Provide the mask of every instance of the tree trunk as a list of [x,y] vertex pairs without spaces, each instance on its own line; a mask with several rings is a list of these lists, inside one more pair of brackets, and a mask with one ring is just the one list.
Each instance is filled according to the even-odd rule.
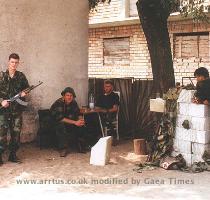
[[164,0],[137,0],[137,8],[140,20],[147,42],[150,55],[152,68],[153,76],[154,83],[157,91],[162,93],[167,91],[171,87],[175,87],[175,81],[173,65],[171,50],[170,41],[167,24],[167,20],[170,14],[170,13],[167,7],[167,3],[163,3],[169,0],[162,1]]

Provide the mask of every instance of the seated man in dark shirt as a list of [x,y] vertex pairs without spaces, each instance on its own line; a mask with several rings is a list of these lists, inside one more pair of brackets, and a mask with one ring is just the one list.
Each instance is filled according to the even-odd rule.
[[72,143],[77,145],[80,152],[84,152],[84,130],[83,128],[85,123],[83,119],[79,117],[80,111],[80,110],[76,101],[75,100],[76,95],[73,89],[69,87],[67,87],[61,93],[62,97],[56,100],[50,108],[51,114],[55,122],[56,135],[58,139],[58,146],[60,154],[61,157],[65,157],[67,154],[67,150],[69,139]]
[[194,73],[195,78],[196,76],[197,82],[196,88],[195,99],[192,101],[195,103],[199,103],[207,105],[210,105],[210,84],[209,73],[207,69],[203,67],[199,67],[201,68],[196,69]]
[[119,104],[119,98],[118,94],[114,93],[113,90],[113,82],[110,80],[106,80],[104,83],[104,94],[100,96],[99,97],[96,103],[96,107],[98,107],[102,109],[102,113],[101,116],[103,125],[109,127],[109,129],[112,131],[108,134],[111,135],[114,137],[115,140],[116,136],[114,132],[114,128],[112,124],[113,119],[116,117],[116,114],[118,110]]

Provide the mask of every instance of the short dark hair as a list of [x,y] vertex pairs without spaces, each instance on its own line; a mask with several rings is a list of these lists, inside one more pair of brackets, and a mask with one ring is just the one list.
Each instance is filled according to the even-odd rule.
[[19,61],[20,58],[18,54],[17,53],[13,53],[9,55],[9,61],[12,57],[12,59],[18,59]]
[[104,84],[112,84],[110,85],[114,86],[114,84],[112,80],[108,79],[104,81]]
[[204,76],[205,78],[209,78],[209,74],[208,70],[204,67],[199,67],[201,68],[196,69],[194,73],[194,76]]

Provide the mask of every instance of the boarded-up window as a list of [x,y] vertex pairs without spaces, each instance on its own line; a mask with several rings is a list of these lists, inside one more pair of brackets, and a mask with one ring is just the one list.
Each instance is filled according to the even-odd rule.
[[129,66],[130,55],[129,48],[129,38],[127,37],[125,38],[118,38],[104,39],[104,50],[103,54],[104,60],[104,65],[107,66]]
[[208,58],[209,56],[209,34],[207,33],[192,33],[190,34],[179,34],[175,35],[174,44],[174,57],[177,58],[188,58],[192,57],[203,58]]
[[131,17],[138,16],[137,8],[136,4],[137,0],[130,0],[130,15]]

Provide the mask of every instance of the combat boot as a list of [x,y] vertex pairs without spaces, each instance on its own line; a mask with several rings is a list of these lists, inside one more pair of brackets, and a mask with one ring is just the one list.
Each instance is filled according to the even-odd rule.
[[2,153],[1,155],[0,153],[0,166],[3,165]]
[[68,153],[66,148],[59,150],[60,157],[66,157]]
[[16,163],[21,163],[20,159],[17,157],[16,152],[10,152],[9,156],[8,161]]

